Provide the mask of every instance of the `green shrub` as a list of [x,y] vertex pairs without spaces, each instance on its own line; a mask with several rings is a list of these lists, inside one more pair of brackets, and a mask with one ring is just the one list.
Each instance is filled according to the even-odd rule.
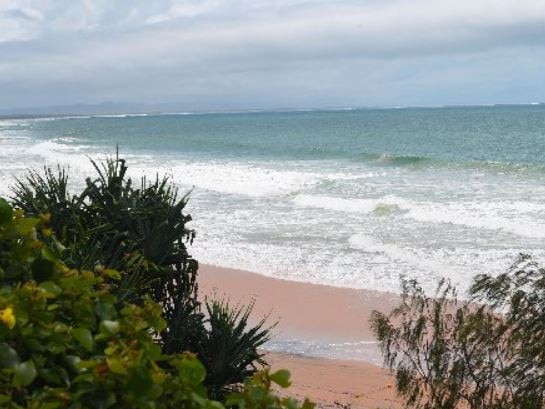
[[203,335],[197,339],[192,348],[197,354],[207,369],[207,376],[205,382],[213,396],[221,397],[226,391],[224,386],[243,383],[244,379],[254,374],[258,369],[256,365],[265,365],[262,354],[256,350],[270,339],[270,327],[265,327],[265,319],[256,324],[253,328],[247,329],[249,316],[253,306],[232,308],[227,302],[213,300],[206,303],[207,313],[207,331],[203,331]]
[[272,374],[267,371],[258,372],[244,380],[244,388],[239,392],[232,393],[228,398],[226,404],[229,407],[234,407],[242,409],[258,408],[261,409],[295,409],[300,407],[302,409],[312,409],[316,406],[307,399],[300,405],[295,399],[288,397],[280,397],[272,392],[272,386],[276,385],[282,388],[286,388],[291,385],[289,372],[285,370],[279,370]]
[[54,249],[36,238],[36,230],[45,229],[37,218],[24,218],[21,211],[14,212],[5,200],[0,199],[0,274],[2,278],[0,290],[0,392],[1,407],[54,408],[68,407],[79,408],[142,408],[213,407],[218,405],[207,400],[202,382],[205,377],[205,370],[195,357],[187,354],[165,356],[152,337],[152,333],[160,330],[166,325],[161,316],[161,307],[147,298],[140,305],[128,304],[120,305],[108,282],[120,279],[120,274],[113,270],[98,268],[96,272],[72,270],[60,262]]
[[[166,324],[160,305],[145,297],[137,304],[121,301],[114,289],[121,276],[115,269],[97,268],[93,271],[82,271],[67,267],[59,258],[57,247],[46,224],[49,217],[33,218],[24,217],[22,210],[14,211],[6,201],[0,198],[0,406],[4,408],[51,409],[60,408],[147,408],[153,409],[170,408],[224,408],[221,404],[208,398],[204,381],[206,377],[206,369],[192,353],[164,354],[152,334],[162,332]],[[263,371],[236,394],[227,398],[228,407],[255,409],[262,408],[298,408],[296,401],[277,398],[271,392],[272,381],[284,387],[288,383],[285,372],[273,374]],[[312,408],[306,401],[303,408]]]
[[[127,177],[127,168],[124,159],[109,159],[103,164],[92,162],[98,175],[95,179],[86,178],[86,187],[81,194],[71,196],[68,190],[68,173],[60,167],[57,173],[46,167],[43,176],[31,170],[25,179],[17,181],[14,190],[13,203],[16,208],[24,210],[27,215],[36,217],[46,213],[50,215],[50,225],[57,239],[67,246],[62,257],[69,266],[80,269],[93,269],[97,264],[124,271],[122,288],[129,292],[136,283],[138,293],[145,285],[156,300],[164,301],[169,297],[191,298],[196,289],[189,282],[197,269],[196,262],[188,253],[186,243],[193,240],[194,232],[185,228],[192,216],[182,214],[187,203],[188,195],[178,200],[177,191],[166,177],[149,182],[143,177],[135,188],[133,181]],[[181,288],[173,294],[167,292],[174,286]],[[182,289],[187,290],[188,294],[182,294]]]
[[409,407],[428,409],[454,409],[461,405],[474,409],[536,409],[545,407],[545,269],[537,265],[529,256],[521,255],[509,271],[496,277],[485,275],[476,277],[471,289],[471,300],[462,302],[456,299],[456,290],[444,282],[435,297],[427,297],[415,281],[404,282],[402,304],[388,315],[374,311],[371,319],[372,327],[379,341],[387,366],[396,372],[397,390]]
[[[121,280],[106,279],[119,299],[139,303],[146,295],[163,306],[162,316],[167,323],[158,334],[164,353],[175,353],[189,350],[196,353],[207,368],[206,384],[219,394],[253,373],[264,363],[257,349],[268,339],[269,333],[263,322],[254,328],[248,327],[247,319],[251,309],[247,309],[242,316],[239,311],[229,311],[229,305],[212,304],[209,317],[202,313],[198,296],[197,273],[199,263],[188,254],[187,244],[192,242],[196,234],[185,226],[192,218],[183,212],[188,200],[188,194],[179,199],[177,191],[169,179],[156,177],[152,182],[143,177],[137,184],[127,176],[128,168],[124,160],[116,157],[101,164],[93,162],[98,177],[86,179],[86,187],[80,195],[71,195],[68,191],[68,174],[60,167],[56,173],[47,167],[43,175],[31,171],[27,177],[18,181],[14,189],[13,204],[35,218],[44,213],[50,214],[51,236],[64,244],[59,256],[71,268],[92,270],[96,268],[116,269],[121,272]],[[225,345],[219,347],[220,338]]]

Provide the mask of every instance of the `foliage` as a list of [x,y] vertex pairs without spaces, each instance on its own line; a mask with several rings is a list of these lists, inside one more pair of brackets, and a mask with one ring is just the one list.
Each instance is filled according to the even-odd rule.
[[512,407],[523,408],[536,408],[545,407],[545,268],[541,267],[529,255],[520,255],[518,260],[508,272],[495,277],[483,275],[477,277],[471,289],[471,293],[475,301],[488,303],[494,311],[502,314],[502,321],[494,321],[498,339],[501,346],[501,360],[498,364],[503,366],[495,368],[501,377],[506,389],[503,394],[504,399],[508,398],[513,402]]
[[386,365],[396,371],[396,388],[409,407],[428,409],[436,408],[449,409],[463,405],[470,408],[506,408],[535,409],[545,407],[545,310],[545,269],[538,266],[529,256],[521,255],[517,261],[507,272],[496,277],[485,275],[476,277],[470,291],[472,299],[463,302],[456,300],[456,290],[447,283],[442,283],[435,297],[427,297],[415,281],[404,281],[402,303],[387,316],[375,311],[370,319],[376,336],[380,342]]
[[219,407],[206,399],[206,391],[202,384],[206,369],[192,356],[187,354],[164,356],[152,337],[152,332],[163,329],[165,323],[161,316],[161,307],[147,298],[140,305],[128,304],[120,305],[108,282],[120,278],[115,270],[99,269],[95,272],[72,270],[60,262],[54,249],[36,237],[36,229],[46,229],[38,218],[24,218],[21,211],[14,211],[2,198],[0,204],[0,220],[0,274],[1,278],[0,297],[1,318],[0,331],[0,403],[7,408],[59,408],[68,406],[74,408],[167,408],[188,407],[192,408]]
[[282,398],[276,395],[271,391],[273,384],[285,389],[291,385],[289,372],[285,370],[279,370],[271,374],[267,371],[258,372],[244,381],[244,388],[239,392],[232,393],[228,398],[226,404],[229,407],[234,407],[242,409],[247,409],[251,408],[260,409],[295,409],[300,407],[302,409],[314,409],[315,405],[306,398],[301,407],[295,399],[287,397]]
[[31,171],[26,178],[18,181],[14,189],[13,204],[35,218],[44,213],[50,214],[50,236],[65,246],[59,246],[61,259],[71,268],[92,270],[96,268],[116,269],[121,272],[121,279],[111,283],[119,299],[138,303],[147,295],[163,306],[162,316],[167,324],[158,334],[165,354],[189,350],[197,353],[209,372],[206,381],[214,390],[228,389],[231,382],[241,382],[243,378],[255,372],[257,365],[264,364],[256,349],[268,338],[268,330],[263,330],[263,322],[254,328],[246,328],[250,307],[241,316],[240,311],[229,311],[229,305],[213,304],[207,311],[213,313],[208,318],[203,314],[199,300],[197,279],[198,263],[188,253],[187,244],[193,241],[195,232],[185,227],[192,217],[183,213],[188,200],[188,194],[179,199],[177,191],[168,177],[157,177],[150,182],[144,177],[136,184],[128,175],[128,168],[124,160],[117,157],[100,164],[92,161],[98,177],[86,179],[86,187],[80,195],[71,195],[68,191],[68,173],[60,168],[55,172],[46,167],[43,175]]
[[178,200],[177,192],[167,178],[157,178],[150,183],[143,177],[138,188],[133,187],[133,181],[127,177],[128,168],[123,159],[115,158],[100,164],[92,161],[98,175],[96,179],[86,178],[86,187],[81,194],[70,197],[68,190],[68,173],[60,167],[56,175],[50,168],[44,168],[44,176],[31,170],[25,179],[17,181],[14,191],[13,203],[16,208],[23,209],[28,216],[36,216],[46,213],[51,215],[51,226],[57,239],[67,246],[62,258],[72,267],[93,269],[97,264],[124,271],[127,291],[135,281],[140,288],[147,283],[156,300],[166,300],[168,290],[176,286],[186,289],[190,294],[183,294],[184,298],[190,297],[195,288],[179,281],[190,280],[197,265],[188,253],[185,243],[194,239],[194,232],[184,227],[192,218],[182,212],[187,203],[188,195]]
[[17,181],[14,191],[15,192],[14,203],[15,207],[23,209],[27,215],[31,215],[37,217],[42,214],[50,214],[49,225],[56,233],[59,238],[65,243],[71,242],[77,238],[75,230],[75,226],[79,218],[75,211],[78,207],[74,205],[75,198],[70,198],[68,190],[68,176],[65,170],[59,167],[55,173],[51,168],[44,168],[44,172],[43,176],[36,171],[30,170],[24,181]]
[[[52,239],[39,239],[37,233],[48,229],[46,222],[50,217],[34,218],[24,217],[22,210],[14,211],[5,200],[0,199],[0,406],[7,408],[48,409],[63,408],[154,408],[199,408],[222,409],[223,405],[208,398],[205,386],[206,370],[194,354],[164,354],[152,335],[165,327],[161,306],[146,297],[137,304],[121,302],[115,290],[115,283],[121,279],[121,274],[115,270],[103,268],[88,271],[69,268],[60,259]],[[238,394],[228,397],[228,407],[261,408],[299,408],[295,401],[277,398],[271,392],[272,381],[285,387],[289,374],[282,372],[271,374],[265,371],[256,374]],[[306,401],[302,408],[312,408]]]
[[270,327],[265,328],[265,318],[248,330],[246,329],[251,311],[252,305],[245,307],[231,308],[227,302],[213,300],[206,303],[209,331],[205,331],[202,337],[198,338],[193,348],[207,369],[206,383],[214,396],[221,396],[224,385],[240,384],[247,377],[256,372],[256,364],[265,365],[262,354],[256,350],[270,339]]

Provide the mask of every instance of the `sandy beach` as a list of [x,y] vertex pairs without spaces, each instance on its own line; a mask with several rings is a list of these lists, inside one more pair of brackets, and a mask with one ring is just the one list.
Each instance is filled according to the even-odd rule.
[[[380,362],[380,356],[368,323],[369,316],[372,310],[389,311],[399,298],[393,293],[381,293],[373,291],[341,288],[275,279],[248,272],[201,264],[199,279],[201,294],[228,299],[233,303],[247,303],[255,300],[253,316],[256,320],[268,314],[270,322],[279,321],[275,331],[276,337],[293,338],[306,341],[338,342],[369,342],[369,357],[372,362]],[[285,368],[291,370],[293,383],[289,395],[301,398],[306,396],[317,402],[319,407],[386,408],[402,408],[401,402],[395,395],[392,376],[386,370],[375,364],[361,360],[341,359],[290,354],[278,351],[268,353],[267,358],[273,368]]]

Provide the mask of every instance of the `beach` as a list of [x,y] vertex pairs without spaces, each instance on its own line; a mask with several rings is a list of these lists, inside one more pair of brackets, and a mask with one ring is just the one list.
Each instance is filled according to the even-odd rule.
[[403,401],[396,396],[394,379],[386,370],[374,365],[358,361],[332,360],[321,358],[313,358],[277,353],[268,353],[267,358],[273,369],[280,368],[288,369],[292,375],[292,384],[290,388],[279,393],[302,400],[306,397],[317,404],[317,408],[387,409],[397,409],[403,407]]
[[[545,126],[544,106],[513,106],[386,109],[358,109],[349,111],[257,112],[190,114],[97,115],[42,118],[5,118],[0,121],[0,196],[10,197],[16,180],[26,177],[29,167],[41,171],[43,166],[68,168],[70,194],[84,190],[86,177],[98,177],[90,158],[100,161],[118,151],[127,164],[134,185],[166,175],[181,196],[190,193],[183,214],[192,217],[187,227],[197,233],[188,250],[201,265],[199,283],[201,295],[228,299],[232,306],[254,304],[252,316],[254,323],[267,316],[274,336],[266,345],[273,367],[286,367],[294,373],[294,384],[289,393],[299,396],[307,395],[326,407],[341,401],[343,405],[377,408],[394,406],[392,379],[381,367],[382,359],[368,322],[372,310],[389,311],[397,302],[401,278],[416,279],[428,295],[434,293],[440,280],[450,280],[462,298],[477,274],[505,272],[521,252],[532,254],[537,261],[545,262],[545,202],[543,130]],[[360,398],[378,393],[379,402]]]
[[361,359],[333,359],[322,352],[320,357],[313,356],[312,351],[305,354],[292,354],[279,351],[267,352],[266,359],[273,369],[285,368],[291,371],[293,384],[285,393],[298,398],[308,397],[318,403],[318,407],[342,407],[346,405],[353,408],[395,408],[402,407],[399,399],[395,397],[394,379],[387,371],[379,366],[380,360],[379,352],[368,323],[372,309],[387,312],[394,306],[398,298],[394,293],[383,293],[367,290],[357,290],[297,282],[267,277],[249,272],[206,265],[201,265],[199,269],[199,286],[202,296],[228,299],[232,304],[255,302],[252,315],[254,322],[269,315],[268,323],[278,322],[273,331],[277,339],[296,339],[301,342],[344,343],[351,345],[360,342],[368,342],[368,362]]
[[0,0],[0,407],[187,408],[308,409],[307,399],[321,409],[484,408],[545,408],[545,0],[474,1],[240,0],[76,1]]

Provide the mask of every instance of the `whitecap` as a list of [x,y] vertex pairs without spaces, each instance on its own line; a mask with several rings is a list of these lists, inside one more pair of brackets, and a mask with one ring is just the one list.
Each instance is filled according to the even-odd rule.
[[375,215],[384,216],[394,213],[398,213],[403,211],[402,207],[397,203],[391,199],[386,197],[378,199],[363,199],[359,198],[349,199],[336,197],[301,194],[292,199],[293,203],[299,206],[319,208],[323,209],[343,212],[360,213],[367,214],[374,213]]
[[316,183],[318,179],[315,174],[311,173],[286,170],[278,170],[245,163],[229,162],[178,162],[167,165],[155,169],[172,175],[175,182],[183,186],[195,186],[199,188],[222,193],[242,195],[253,197],[266,196],[285,195]]

